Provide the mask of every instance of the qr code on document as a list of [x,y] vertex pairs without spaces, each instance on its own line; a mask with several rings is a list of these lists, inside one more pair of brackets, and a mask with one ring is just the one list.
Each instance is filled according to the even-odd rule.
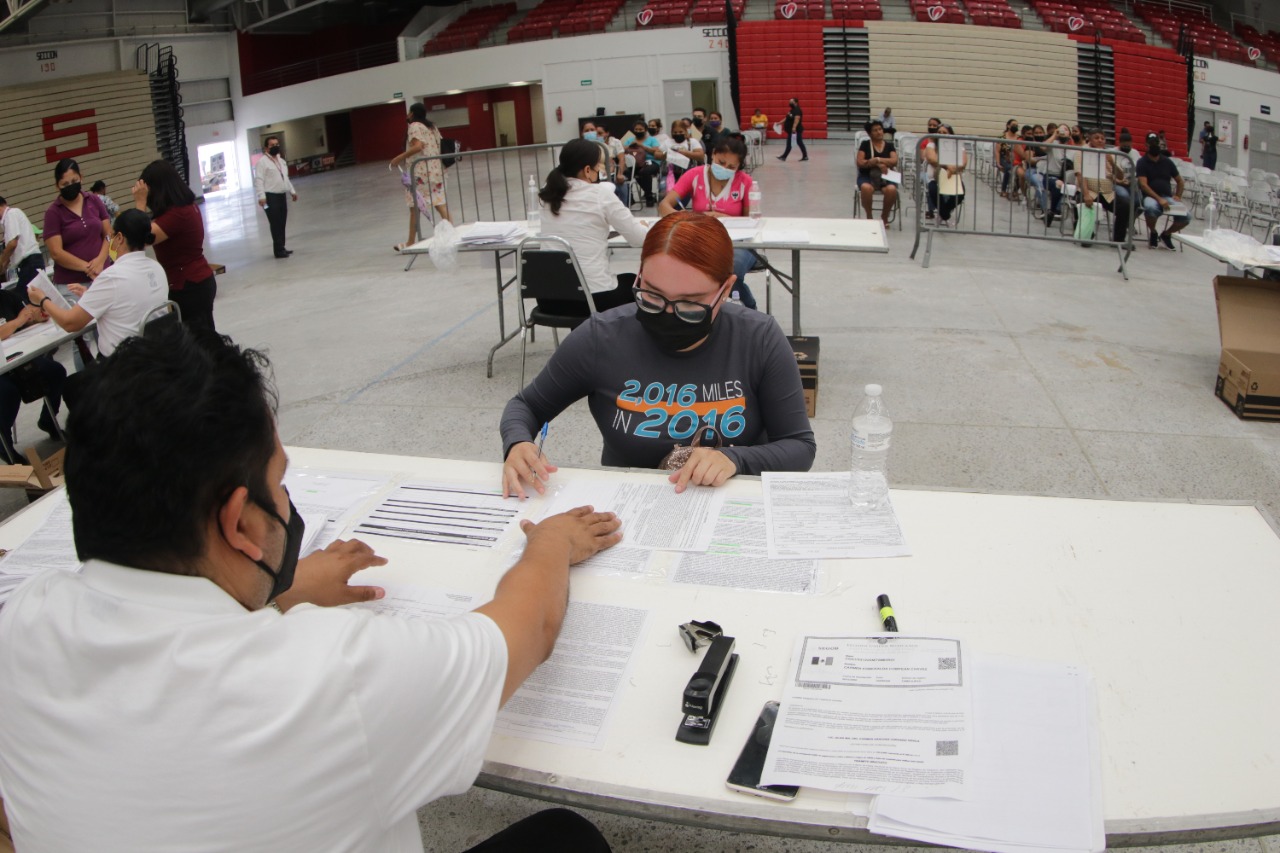
[[957,657],[943,657],[938,659],[938,670],[955,670],[957,667]]
[[936,756],[958,756],[958,741],[954,740],[936,741]]

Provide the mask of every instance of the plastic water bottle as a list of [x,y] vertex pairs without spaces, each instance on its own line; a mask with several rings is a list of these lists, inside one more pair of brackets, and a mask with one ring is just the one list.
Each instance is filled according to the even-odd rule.
[[538,233],[540,228],[540,209],[539,188],[534,176],[530,175],[527,186],[527,230],[532,234]]
[[1211,192],[1208,204],[1206,208],[1206,230],[1215,230],[1218,224],[1219,210],[1216,193]]
[[882,387],[877,384],[867,384],[864,398],[855,410],[852,421],[851,443],[852,453],[849,492],[850,501],[857,507],[872,507],[880,505],[887,498],[887,460],[890,447],[893,424],[887,413],[882,397]]
[[759,180],[754,180],[748,194],[749,208],[749,217],[754,220],[758,220],[762,218],[762,191]]
[[734,304],[741,305],[740,292],[737,290],[733,290],[729,299],[729,303]]

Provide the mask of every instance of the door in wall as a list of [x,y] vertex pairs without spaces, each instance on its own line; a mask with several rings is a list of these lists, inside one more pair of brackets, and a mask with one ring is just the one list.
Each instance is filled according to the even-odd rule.
[[1250,119],[1250,147],[1249,156],[1251,169],[1260,169],[1264,171],[1280,174],[1280,123],[1264,120],[1256,117]]
[[502,148],[518,145],[517,136],[515,108],[514,101],[501,101],[493,104],[493,113],[497,146]]

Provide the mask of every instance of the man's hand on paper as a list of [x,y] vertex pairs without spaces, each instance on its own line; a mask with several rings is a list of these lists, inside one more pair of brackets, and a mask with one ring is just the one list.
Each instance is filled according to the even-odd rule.
[[718,449],[700,447],[694,449],[686,464],[669,476],[669,481],[675,484],[675,493],[683,493],[689,484],[715,486],[721,485],[737,473],[736,463]]
[[537,445],[531,442],[522,442],[513,446],[504,463],[503,472],[503,497],[517,496],[522,499],[528,498],[523,484],[528,483],[539,494],[543,494],[546,488],[544,484],[558,468],[550,464],[545,454],[540,453]]
[[596,513],[592,506],[582,506],[548,518],[537,524],[525,519],[520,524],[528,540],[526,552],[548,537],[560,537],[569,545],[569,564],[574,565],[618,543],[622,539],[621,522],[615,514],[610,512]]
[[297,565],[294,583],[288,590],[277,597],[276,602],[282,612],[299,603],[309,603],[321,606],[334,606],[383,598],[384,589],[374,586],[349,585],[349,579],[357,572],[369,567],[385,565],[388,560],[377,555],[370,546],[359,540],[335,540],[325,548],[300,560]]

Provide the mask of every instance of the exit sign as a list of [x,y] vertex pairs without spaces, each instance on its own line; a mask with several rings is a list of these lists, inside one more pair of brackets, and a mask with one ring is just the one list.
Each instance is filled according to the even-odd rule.
[[583,79],[579,82],[581,86],[591,86],[593,81],[590,79]]

